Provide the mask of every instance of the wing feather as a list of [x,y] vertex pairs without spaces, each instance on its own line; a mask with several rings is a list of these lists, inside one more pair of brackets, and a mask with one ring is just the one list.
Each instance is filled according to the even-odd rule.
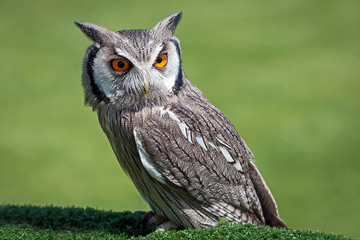
[[142,144],[137,137],[136,131],[136,127],[133,132],[137,150],[139,154],[141,161],[144,167],[149,173],[152,177],[153,177],[158,181],[162,183],[165,183],[164,177],[163,176],[159,171],[156,166],[153,162],[149,157],[147,153],[144,149],[142,145]]
[[[159,113],[148,118],[141,127],[137,127],[134,133],[139,154],[146,169],[155,179],[161,182],[165,179],[169,182],[174,184],[174,192],[176,187],[184,188],[188,195],[183,198],[192,198],[199,202],[203,208],[215,215],[231,221],[237,219],[241,222],[253,222],[259,224],[265,223],[262,213],[260,203],[248,173],[243,170],[248,169],[250,158],[245,149],[230,131],[236,131],[230,123],[231,129],[223,130],[226,126],[220,126],[218,122],[201,125],[201,120],[191,124],[191,119],[177,114],[176,107],[165,111],[161,109]],[[225,205],[237,211],[226,211]],[[211,117],[206,121],[214,121]],[[217,132],[213,132],[218,128],[220,128]]]
[[170,191],[178,192],[185,201],[189,201],[215,216],[231,221],[243,223],[251,222],[259,225],[272,224],[280,227],[282,222],[278,215],[275,201],[261,176],[251,161],[252,153],[229,120],[213,105],[207,99],[192,83],[185,79],[184,87],[177,97],[175,97],[163,107],[152,108],[151,113],[136,129],[135,136],[140,157],[149,174],[159,181],[164,181]]

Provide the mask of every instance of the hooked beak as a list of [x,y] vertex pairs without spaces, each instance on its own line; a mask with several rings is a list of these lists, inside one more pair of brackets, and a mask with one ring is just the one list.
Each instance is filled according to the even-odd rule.
[[145,96],[147,99],[149,88],[149,82],[147,79],[144,87],[145,89],[144,88],[145,92]]
[[149,71],[146,70],[143,72],[142,73],[144,88],[144,93],[146,99],[148,96],[150,84],[150,75]]
[[135,91],[140,95],[144,94],[145,98],[149,97],[148,96],[150,85],[150,73],[146,70],[141,70],[137,68],[134,68],[134,70],[130,72],[134,75],[133,76],[135,87]]

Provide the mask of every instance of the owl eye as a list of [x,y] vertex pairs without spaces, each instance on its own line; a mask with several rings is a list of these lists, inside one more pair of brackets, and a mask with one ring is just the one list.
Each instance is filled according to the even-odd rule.
[[129,60],[121,58],[122,59],[113,59],[111,63],[112,67],[115,71],[121,72],[125,71],[129,69],[131,65],[131,62]]
[[166,54],[159,54],[156,59],[153,65],[156,67],[161,68],[162,68],[166,65],[167,61],[167,57]]

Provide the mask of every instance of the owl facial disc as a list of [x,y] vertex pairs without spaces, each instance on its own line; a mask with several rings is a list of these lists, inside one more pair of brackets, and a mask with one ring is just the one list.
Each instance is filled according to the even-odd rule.
[[[89,47],[88,53],[94,48],[98,48],[88,71],[89,76],[83,83],[99,90],[92,89],[93,96],[86,96],[91,101],[100,102],[100,96],[96,95],[98,92],[108,98],[110,103],[122,104],[125,109],[131,106],[137,108],[141,105],[153,105],[159,103],[168,97],[179,84],[176,84],[177,80],[181,74],[181,51],[179,45],[179,40],[173,36],[175,29],[181,18],[182,12],[173,14],[162,20],[151,30],[141,29],[123,30],[115,32],[109,30],[91,23],[81,22],[75,23],[83,32],[87,36],[95,43]],[[93,84],[87,84],[86,81],[93,81]]]

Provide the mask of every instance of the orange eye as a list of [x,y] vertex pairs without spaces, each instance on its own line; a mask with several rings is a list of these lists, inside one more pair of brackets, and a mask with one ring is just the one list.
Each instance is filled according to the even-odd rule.
[[167,57],[166,54],[159,54],[156,59],[153,65],[156,67],[161,68],[162,68],[166,65],[167,61]]
[[122,59],[113,59],[111,63],[112,66],[115,71],[123,72],[124,71],[128,70],[130,68],[131,64],[129,60],[121,58]]

